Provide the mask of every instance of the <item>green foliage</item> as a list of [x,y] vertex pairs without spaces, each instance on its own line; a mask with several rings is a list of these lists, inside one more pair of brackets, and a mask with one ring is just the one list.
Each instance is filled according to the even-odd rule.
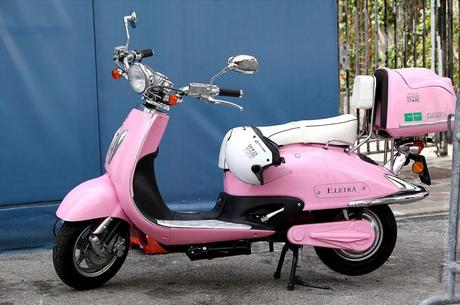
[[[431,33],[431,19],[430,0],[338,0],[339,9],[338,20],[339,42],[341,61],[340,69],[341,91],[346,91],[346,72],[349,72],[349,84],[352,85],[355,74],[371,74],[379,66],[387,66],[391,68],[414,67],[422,67],[431,68],[431,52],[432,48]],[[449,0],[442,1],[453,1],[453,55],[453,78],[454,84],[458,84],[459,78],[459,67],[458,58],[459,44],[458,1]],[[375,1],[377,2],[379,13],[375,14]],[[376,17],[378,34],[375,34],[375,28]],[[378,48],[374,47],[377,38]],[[367,20],[368,31],[366,34],[366,21]],[[438,72],[440,64],[435,65]],[[376,56],[379,60],[376,66]],[[444,66],[444,73],[446,76],[446,70]],[[439,57],[435,61],[439,63]]]

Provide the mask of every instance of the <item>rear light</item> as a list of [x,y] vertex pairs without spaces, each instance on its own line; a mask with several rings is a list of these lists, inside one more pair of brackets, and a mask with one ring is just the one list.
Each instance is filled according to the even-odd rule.
[[418,154],[420,154],[424,147],[424,144],[422,140],[417,140],[413,143],[418,147]]

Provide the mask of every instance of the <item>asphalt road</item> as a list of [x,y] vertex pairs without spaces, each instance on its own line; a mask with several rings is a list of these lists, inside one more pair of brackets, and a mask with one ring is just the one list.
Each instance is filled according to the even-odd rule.
[[365,304],[417,304],[422,300],[440,291],[442,287],[437,281],[437,269],[444,256],[447,225],[446,218],[432,218],[404,219],[398,221],[399,237],[394,253],[386,264],[378,270],[365,276],[353,277],[344,276],[331,271],[321,263],[312,249],[306,248],[303,252],[303,264],[299,273],[305,281],[316,285],[331,286],[332,291],[298,287],[293,291],[286,291],[290,259],[288,255],[280,281],[272,279],[281,246],[277,244],[274,253],[261,253],[253,255],[192,262],[184,255],[180,254],[149,256],[142,254],[137,250],[132,250],[120,272],[106,285],[96,290],[88,291],[75,291],[69,288],[60,281],[54,271],[51,258],[51,250],[38,250],[26,252],[6,253],[0,255],[0,305],[53,304],[195,304],[203,305],[212,304]]

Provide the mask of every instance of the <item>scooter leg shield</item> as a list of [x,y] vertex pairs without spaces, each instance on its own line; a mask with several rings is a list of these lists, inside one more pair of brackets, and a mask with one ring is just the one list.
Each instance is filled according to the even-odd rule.
[[114,187],[107,174],[99,177],[85,182],[77,186],[69,193],[66,196],[61,203],[56,213],[59,218],[65,221],[80,221],[99,218],[109,217],[114,217],[122,219],[129,222],[129,219],[123,210],[118,198]]
[[314,224],[307,224],[294,226],[288,230],[287,236],[289,241],[293,244],[302,245],[307,245],[331,248],[358,251],[363,251],[369,249],[375,241],[375,233],[370,223],[362,220],[354,220],[352,221],[342,221]]

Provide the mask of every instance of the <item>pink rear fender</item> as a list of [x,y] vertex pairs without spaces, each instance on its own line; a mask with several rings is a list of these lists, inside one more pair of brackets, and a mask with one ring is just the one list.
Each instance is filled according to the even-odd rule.
[[323,145],[294,144],[280,147],[279,152],[286,162],[279,166],[268,168],[264,174],[268,181],[263,185],[250,185],[239,180],[228,170],[224,175],[224,191],[228,194],[236,196],[283,196],[297,198],[305,203],[304,210],[316,210],[342,208],[348,207],[350,202],[383,197],[397,193],[401,190],[385,177],[389,173],[382,167],[361,160],[357,154],[347,154],[342,147],[330,147],[324,150]]
[[66,196],[61,203],[56,213],[59,218],[66,221],[79,221],[107,217],[116,217],[130,222],[128,218],[123,210],[118,198],[114,187],[107,174],[99,177],[82,183],[76,187],[69,193]]

